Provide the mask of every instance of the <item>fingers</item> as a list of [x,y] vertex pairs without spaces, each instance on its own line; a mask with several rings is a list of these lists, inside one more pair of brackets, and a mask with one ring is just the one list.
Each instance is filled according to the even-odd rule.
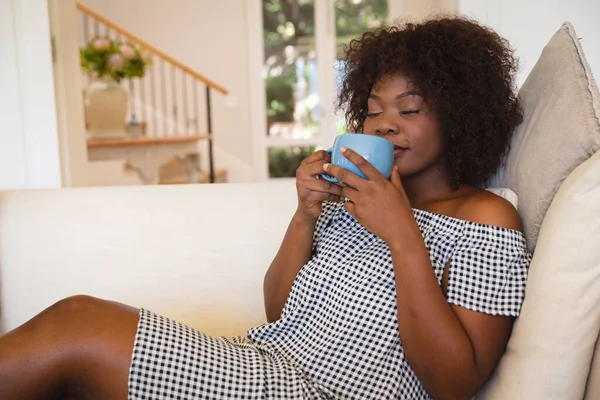
[[296,171],[296,178],[298,179],[308,177],[314,178],[314,176],[320,175],[324,173],[323,165],[331,160],[330,154],[325,151],[318,151],[303,160],[301,164]]
[[360,155],[351,149],[342,146],[341,151],[344,157],[351,161],[355,165],[356,165],[361,172],[364,173],[368,180],[374,181],[384,179],[386,179],[375,167],[364,158]]
[[341,195],[343,198],[347,198],[351,202],[356,203],[360,198],[360,192],[352,187],[343,187],[342,190]]
[[308,190],[334,194],[340,196],[342,193],[342,188],[335,184],[325,180],[319,180],[312,177],[308,178],[299,180],[298,185]]
[[342,191],[341,187],[325,180],[318,180],[313,177],[305,179],[297,180],[298,192],[299,196],[302,201],[314,202],[317,201],[329,201],[340,202],[342,199],[341,195]]
[[326,172],[323,167],[325,163],[331,160],[330,154],[325,151],[317,151],[305,159],[303,161],[296,171],[296,183],[299,201],[306,207],[311,207],[311,205],[325,201],[342,202],[341,194],[342,188],[335,184],[325,180],[315,178]]
[[329,153],[323,152],[324,154],[318,155],[314,157],[312,162],[308,162],[309,159],[316,154],[316,153],[306,158],[296,172],[296,179],[298,190],[305,189],[321,192],[334,194],[339,196],[341,193],[341,189],[338,185],[323,179],[315,179],[315,177],[319,177],[321,174],[325,173],[324,166],[329,157]]
[[312,163],[305,164],[300,166],[297,171],[297,178],[304,178],[309,177],[314,180],[314,177],[325,173],[324,165],[327,163],[327,160],[319,160]]
[[331,193],[327,193],[307,190],[299,193],[299,197],[300,201],[304,202],[307,204],[318,202],[328,201],[333,202],[342,202],[342,197]]
[[312,178],[310,179],[314,182],[307,181],[297,183],[298,189],[298,195],[300,200],[307,203],[327,201],[339,202],[342,200],[341,193],[342,189],[338,186],[326,181],[322,181]]
[[394,166],[391,175],[390,180],[394,186],[398,189],[403,189],[400,176],[397,166]]
[[341,181],[355,188],[360,189],[366,181],[362,178],[350,171],[346,169],[333,164],[325,164],[323,167],[326,173],[337,178]]
[[391,182],[398,191],[405,197],[406,197],[406,193],[402,183],[401,176],[399,170],[397,166],[394,166],[391,175],[390,180]]
[[320,161],[324,161],[328,162],[331,158],[330,154],[327,151],[323,150],[319,150],[307,157],[302,161],[302,164],[309,164],[314,163]]

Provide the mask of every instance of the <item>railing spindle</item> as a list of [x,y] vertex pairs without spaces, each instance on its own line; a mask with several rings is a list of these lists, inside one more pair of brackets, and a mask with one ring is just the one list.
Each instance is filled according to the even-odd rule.
[[156,94],[155,79],[154,68],[150,68],[149,73],[151,85],[151,94],[152,100],[153,118],[154,116],[152,130],[148,130],[148,134],[152,131],[154,136],[158,134],[158,120],[157,113],[158,115],[156,104]]
[[162,107],[162,114],[164,130],[163,132],[163,136],[167,136],[168,127],[167,124],[167,103],[166,88],[165,66],[164,68],[165,62],[161,58],[161,87]]
[[198,83],[195,79],[192,83],[193,87],[194,110],[194,120],[195,130],[194,134],[198,134],[200,133],[199,124],[199,112],[198,91]]
[[84,43],[86,44],[88,43],[90,39],[89,34],[89,16],[82,14],[83,16],[83,27]]
[[140,95],[141,99],[140,104],[141,108],[140,117],[140,123],[143,123],[146,129],[148,128],[148,124],[146,120],[146,92],[145,88],[146,78],[141,78],[140,80],[139,78],[140,90]]
[[135,98],[134,83],[132,79],[130,79],[129,82],[129,94],[130,114],[130,119],[129,119],[131,122],[131,119],[135,113]]
[[206,85],[206,94],[207,116],[207,125],[208,133],[210,136],[208,140],[209,154],[209,170],[210,184],[215,182],[214,170],[213,157],[213,140],[212,131],[211,110],[211,106],[210,87]]
[[173,130],[172,135],[177,137],[177,132],[179,123],[178,118],[177,96],[176,73],[176,69],[173,65],[171,69],[172,94],[172,102],[173,124]]
[[[89,21],[89,16],[85,14],[81,14],[83,15],[83,27],[84,43],[84,47],[90,41],[89,32],[90,32]],[[87,75],[87,84],[90,85],[93,81],[91,76]]]
[[187,73],[183,72],[182,75],[182,91],[184,116],[184,120],[185,134],[186,136],[190,134],[189,125],[188,106],[187,91]]

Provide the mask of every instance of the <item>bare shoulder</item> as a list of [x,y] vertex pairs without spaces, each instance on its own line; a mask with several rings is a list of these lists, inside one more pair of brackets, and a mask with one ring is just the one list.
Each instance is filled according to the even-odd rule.
[[464,220],[516,230],[522,232],[522,224],[518,212],[510,202],[502,197],[486,190],[480,189],[475,189],[469,195],[465,197],[457,213],[457,217]]

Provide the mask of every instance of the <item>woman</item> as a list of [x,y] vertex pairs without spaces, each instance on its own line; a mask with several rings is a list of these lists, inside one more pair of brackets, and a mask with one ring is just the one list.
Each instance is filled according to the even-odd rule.
[[[347,70],[339,99],[351,130],[388,139],[395,144],[395,166],[389,180],[349,148],[343,153],[367,175],[368,181],[329,163],[329,155],[321,150],[308,157],[297,170],[298,207],[278,252],[265,277],[264,294],[268,323],[250,330],[247,338],[215,339],[147,311],[82,296],[63,300],[0,339],[0,391],[5,399],[30,399],[63,397],[152,399],[173,398],[246,398],[470,399],[485,382],[502,355],[522,303],[529,260],[517,212],[507,201],[481,189],[506,154],[512,131],[523,117],[514,91],[515,58],[506,41],[488,29],[466,19],[444,18],[368,33],[351,42],[347,50]],[[351,185],[340,187],[317,178],[324,171]]]

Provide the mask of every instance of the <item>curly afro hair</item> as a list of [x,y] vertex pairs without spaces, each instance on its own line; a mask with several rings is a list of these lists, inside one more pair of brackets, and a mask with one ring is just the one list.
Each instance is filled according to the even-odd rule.
[[435,109],[445,140],[445,160],[451,187],[456,190],[460,184],[483,186],[502,163],[509,148],[510,140],[515,127],[522,121],[522,109],[517,98],[514,78],[518,62],[508,42],[492,30],[464,17],[443,17],[419,23],[406,23],[366,33],[350,42],[345,50],[345,62],[344,79],[339,96],[339,106],[345,113],[348,130],[362,133],[367,112],[367,100],[373,86],[378,79],[387,75],[402,73],[414,82],[422,93],[425,101]]

